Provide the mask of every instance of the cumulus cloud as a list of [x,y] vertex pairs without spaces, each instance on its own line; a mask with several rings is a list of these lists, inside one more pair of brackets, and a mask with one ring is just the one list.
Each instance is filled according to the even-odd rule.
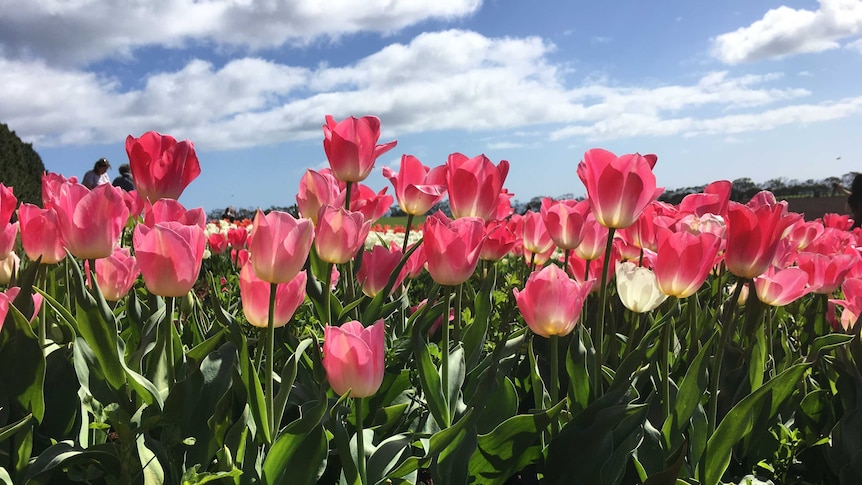
[[713,55],[727,64],[735,64],[803,53],[812,53],[839,48],[841,40],[862,34],[862,0],[819,0],[819,10],[796,9],[784,6],[769,10],[760,20],[738,30],[720,35],[713,40]]
[[845,45],[845,48],[852,50],[854,50],[859,53],[862,54],[862,38],[861,38]]
[[705,74],[690,83],[627,87],[609,79],[588,79],[571,88],[567,68],[550,60],[557,47],[540,37],[490,38],[471,31],[452,30],[420,34],[407,44],[394,43],[350,64],[337,66],[297,67],[255,57],[238,58],[221,65],[195,58],[178,70],[152,73],[133,86],[77,68],[51,66],[42,61],[0,59],[0,114],[23,137],[42,146],[119,142],[129,133],[137,135],[153,129],[194,140],[201,149],[228,149],[320,137],[324,114],[332,114],[338,119],[351,115],[376,114],[383,120],[384,136],[445,130],[533,132],[523,144],[535,143],[553,129],[552,139],[580,136],[604,138],[650,135],[729,133],[762,130],[779,124],[813,122],[847,116],[860,110],[858,98],[825,103],[794,104],[813,95],[805,89],[775,86],[783,80],[780,74],[734,76],[724,71]]
[[7,57],[22,59],[40,58],[68,65],[80,65],[110,57],[126,57],[142,46],[183,47],[197,43],[251,50],[281,46],[289,43],[302,45],[320,38],[337,39],[344,35],[359,32],[391,33],[426,20],[462,18],[475,13],[481,6],[481,0],[438,0],[433,2],[409,0],[331,0],[324,2],[316,0],[269,1],[263,0],[134,0],[119,2],[107,2],[100,0],[32,0],[28,1],[0,0],[0,53]]

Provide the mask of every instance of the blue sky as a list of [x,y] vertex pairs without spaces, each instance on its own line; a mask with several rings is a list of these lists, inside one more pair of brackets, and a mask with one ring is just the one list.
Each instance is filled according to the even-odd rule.
[[574,169],[587,148],[602,147],[617,153],[656,153],[659,185],[675,188],[746,176],[760,183],[772,178],[819,179],[862,169],[859,139],[862,117],[862,0],[693,2],[689,1],[473,0],[270,0],[136,0],[127,2],[30,0],[0,0],[0,120],[33,145],[49,170],[80,177],[101,156],[109,157],[115,169],[126,160],[124,137],[153,130],[194,141],[203,170],[179,200],[191,208],[291,206],[304,169],[326,167],[321,128],[325,116],[378,115],[383,123],[381,142],[398,139],[398,146],[381,158],[367,184],[378,190],[388,185],[379,167],[396,167],[402,154],[413,154],[429,166],[441,165],[452,151],[511,161],[507,186],[521,202],[541,195],[584,194]]

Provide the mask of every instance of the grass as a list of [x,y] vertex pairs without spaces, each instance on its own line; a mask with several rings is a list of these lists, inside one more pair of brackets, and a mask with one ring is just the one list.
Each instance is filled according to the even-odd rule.
[[[393,226],[391,227],[400,226],[405,227],[407,223],[407,216],[387,216],[379,219],[376,224]],[[426,216],[415,216],[411,225],[411,228],[414,230],[420,227],[424,221]]]

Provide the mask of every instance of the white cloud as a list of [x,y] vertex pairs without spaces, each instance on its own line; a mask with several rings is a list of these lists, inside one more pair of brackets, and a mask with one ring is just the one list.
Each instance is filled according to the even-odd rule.
[[831,103],[794,105],[799,99],[812,96],[805,88],[777,87],[781,74],[733,76],[726,72],[709,73],[692,83],[651,86],[626,86],[605,78],[588,79],[573,89],[564,84],[565,67],[549,60],[556,46],[540,38],[491,38],[469,31],[453,30],[421,34],[406,44],[392,44],[349,65],[311,68],[297,67],[251,57],[236,59],[220,66],[194,59],[177,71],[151,73],[130,89],[115,80],[70,67],[52,67],[42,61],[0,60],[0,114],[25,140],[45,146],[122,142],[126,135],[156,130],[192,140],[202,149],[225,149],[320,137],[324,114],[342,118],[349,115],[375,114],[383,119],[384,136],[443,130],[513,130],[547,137],[547,124],[555,128],[552,139],[574,136],[609,138],[642,135],[733,133],[762,130],[779,124],[813,122],[847,116],[859,110],[856,98]]
[[862,54],[862,38],[856,40],[845,45],[844,47],[851,50],[854,50]]
[[795,9],[783,6],[767,11],[763,18],[746,27],[742,27],[733,32],[722,34],[713,40],[713,55],[727,64],[735,64],[802,53],[812,53],[839,48],[841,39],[854,36],[862,32],[862,0],[819,0],[820,6],[818,10]]
[[155,45],[170,48],[177,48],[196,43],[252,50],[289,44],[305,44],[322,37],[336,39],[343,35],[359,32],[391,33],[426,20],[461,18],[475,13],[481,6],[482,0],[440,0],[431,2],[410,0],[331,0],[324,2],[316,0],[269,1],[263,0],[134,0],[118,2],[107,2],[100,0],[0,0],[0,54],[20,59],[43,58],[56,63],[79,65],[109,57],[130,57],[136,48]]

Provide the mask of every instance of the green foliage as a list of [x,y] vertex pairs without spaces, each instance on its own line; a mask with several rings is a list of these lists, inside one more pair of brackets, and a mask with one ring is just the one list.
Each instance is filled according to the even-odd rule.
[[14,192],[20,203],[29,203],[41,206],[42,202],[41,189],[41,178],[46,169],[40,157],[29,143],[25,143],[5,124],[0,123],[0,182],[9,187],[14,187]]

